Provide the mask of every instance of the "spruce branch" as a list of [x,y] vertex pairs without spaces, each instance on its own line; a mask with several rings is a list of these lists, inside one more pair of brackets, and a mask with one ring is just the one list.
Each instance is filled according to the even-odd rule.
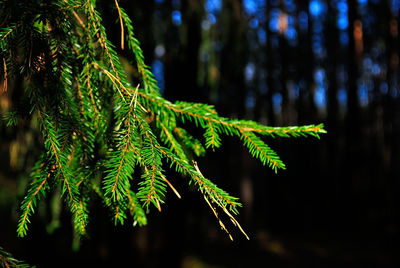
[[[249,240],[248,236],[237,221],[230,213],[226,208],[226,206],[222,201],[224,201],[218,198],[216,200],[215,196],[211,195],[210,194],[206,195],[202,191],[205,200],[213,212],[216,218],[217,218],[222,229],[225,230],[231,240],[233,241],[233,238],[225,226],[221,219],[220,219],[216,210],[213,206],[212,203],[213,203],[217,204],[230,219],[233,224],[238,227],[239,230],[243,233],[245,237]],[[194,167],[198,173],[202,176],[203,176],[200,171],[196,162],[193,162]],[[210,197],[212,202],[211,203],[208,199],[208,195]]]
[[247,132],[241,131],[241,136],[243,140],[244,144],[248,149],[252,156],[259,159],[263,164],[263,165],[268,164],[276,173],[278,168],[285,169],[285,165],[280,159],[276,152],[274,151],[252,132]]
[[[136,38],[132,21],[118,0],[110,1],[118,18],[121,38],[120,48],[124,50],[126,45],[135,65],[139,77],[132,78],[141,85],[133,87],[119,57],[118,50],[108,39],[101,13],[96,9],[96,0],[22,1],[0,1],[0,21],[4,21],[0,30],[0,72],[3,79],[3,91],[7,90],[12,79],[23,78],[24,97],[31,106],[29,112],[22,109],[13,110],[2,116],[10,127],[18,127],[19,118],[36,122],[41,133],[43,153],[32,169],[32,181],[21,204],[21,213],[17,230],[19,237],[27,234],[29,222],[40,200],[55,187],[61,186],[61,194],[73,218],[74,230],[80,235],[87,234],[90,203],[93,195],[99,196],[110,213],[115,224],[124,224],[130,216],[134,225],[146,225],[151,203],[160,211],[168,189],[172,190],[179,199],[181,196],[165,175],[165,162],[172,169],[188,178],[189,184],[194,184],[202,195],[223,229],[232,237],[217,212],[222,211],[243,234],[248,237],[235,218],[241,205],[238,199],[225,191],[201,173],[194,158],[203,156],[207,149],[215,150],[223,144],[223,136],[236,136],[253,156],[274,170],[285,169],[285,165],[274,150],[266,144],[267,138],[319,137],[326,132],[322,124],[316,125],[281,127],[269,127],[253,121],[226,118],[219,115],[212,105],[179,101],[172,103],[161,96],[158,86],[150,67],[146,65],[140,43]],[[200,129],[203,138],[195,139],[186,128],[186,122],[191,122]]]
[[47,114],[42,113],[39,108],[37,111],[39,116],[45,137],[45,146],[50,154],[50,156],[54,158],[55,162],[55,165],[58,170],[58,174],[62,182],[62,195],[67,195],[68,203],[71,211],[74,216],[75,226],[77,230],[80,234],[85,234],[86,230],[87,219],[88,217],[83,205],[80,203],[79,196],[80,194],[72,175],[72,173],[68,167],[68,157],[62,151],[60,147],[58,139],[56,137],[56,131],[51,123],[50,119],[46,118]]
[[136,194],[131,190],[127,190],[127,195],[129,202],[129,208],[130,212],[133,217],[134,221],[133,224],[135,227],[138,223],[141,227],[146,225],[147,223],[147,219],[146,214],[137,198]]
[[138,127],[142,137],[143,137],[143,145],[141,149],[141,153],[145,166],[145,171],[143,174],[143,178],[144,180],[140,183],[141,187],[139,188],[138,197],[144,204],[148,211],[148,206],[151,201],[161,212],[160,202],[163,202],[162,199],[164,197],[166,189],[162,177],[161,158],[161,154],[159,150],[159,145],[157,140],[146,121],[142,118],[139,118],[138,123]]
[[119,128],[114,135],[120,139],[115,149],[110,152],[104,166],[109,171],[103,182],[104,183],[105,197],[108,198],[115,203],[116,208],[115,215],[115,220],[123,223],[126,214],[120,212],[120,208],[125,207],[124,203],[130,188],[130,181],[135,167],[137,163],[138,150],[134,148],[139,146],[138,136],[136,108],[136,97],[134,94],[131,101],[127,102],[125,99],[121,100],[122,104],[116,111],[117,120]]
[[172,129],[163,124],[162,121],[157,115],[156,120],[162,130],[161,134],[160,135],[161,140],[166,144],[169,145],[171,150],[180,158],[185,160],[189,160],[188,159],[181,145],[176,139],[169,129]]
[[21,213],[18,225],[17,232],[18,236],[22,237],[27,234],[28,226],[30,222],[30,216],[34,213],[34,209],[41,197],[44,197],[49,187],[48,185],[48,181],[55,169],[55,165],[48,169],[48,164],[43,162],[45,157],[43,155],[36,163],[33,169],[31,176],[34,179],[30,186],[24,199],[21,204]]
[[[140,46],[140,42],[135,38],[133,24],[130,18],[127,14],[123,8],[117,8],[120,16],[120,20],[122,17],[121,24],[122,28],[122,19],[127,29],[127,35],[126,35],[128,46],[130,50],[134,55],[137,64],[137,68],[140,74],[142,82],[144,86],[144,92],[152,94],[159,95],[159,88],[153,74],[150,70],[150,67],[145,64],[144,59],[143,52]],[[121,34],[122,36],[122,29]],[[122,40],[121,43],[122,45]]]
[[192,165],[187,161],[176,156],[166,148],[159,148],[162,154],[167,158],[170,163],[171,167],[175,166],[176,171],[185,175],[189,175],[191,179],[190,183],[193,183],[198,186],[199,190],[208,197],[214,200],[218,200],[217,204],[222,208],[229,206],[229,210],[236,214],[238,214],[237,206],[238,207],[242,206],[238,201],[237,203],[238,198],[233,197],[223,190],[218,187],[213,183],[209,180],[204,177],[198,170],[195,160]]
[[179,127],[175,127],[174,129],[173,127],[173,132],[182,145],[186,146],[189,149],[197,156],[204,156],[204,155],[206,151],[204,147],[200,141],[191,135],[184,129]]

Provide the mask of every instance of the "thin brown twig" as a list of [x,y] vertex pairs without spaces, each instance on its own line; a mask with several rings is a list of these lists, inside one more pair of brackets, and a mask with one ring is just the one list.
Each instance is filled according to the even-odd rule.
[[[86,28],[86,27],[82,20],[79,16],[75,11],[72,11],[73,14],[76,19],[81,26],[82,28]],[[66,0],[62,0],[66,3],[68,3],[68,1]]]
[[124,50],[124,27],[122,18],[121,13],[121,11],[119,7],[118,0],[115,0],[116,7],[118,11],[120,23],[121,29],[121,49]]
[[2,91],[3,93],[7,91],[8,86],[7,77],[7,66],[5,58],[3,58],[4,72],[4,78]]
[[179,193],[171,183],[167,180],[165,176],[161,176],[162,178],[169,186],[173,191],[178,198],[181,199],[181,195]]

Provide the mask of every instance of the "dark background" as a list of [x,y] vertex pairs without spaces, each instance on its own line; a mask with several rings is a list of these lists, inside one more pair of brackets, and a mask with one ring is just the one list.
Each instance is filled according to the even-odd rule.
[[[186,179],[172,173],[168,177],[182,195],[182,201],[169,192],[162,213],[151,211],[148,226],[132,228],[129,222],[126,227],[114,227],[99,200],[94,200],[89,238],[82,241],[79,252],[71,249],[77,245],[73,237],[69,213],[52,207],[51,199],[41,203],[31,225],[28,237],[20,240],[16,235],[18,203],[23,195],[30,164],[26,151],[16,145],[28,135],[22,131],[15,134],[1,124],[0,157],[0,245],[17,257],[40,267],[75,267],[105,264],[111,267],[166,267],[290,267],[399,267],[399,249],[400,139],[399,36],[398,31],[400,0],[354,0],[310,1],[278,0],[188,0],[124,1],[119,3],[133,19],[137,37],[141,41],[147,63],[151,65],[163,95],[171,101],[180,100],[213,104],[222,116],[255,120],[267,125],[280,126],[324,123],[328,133],[320,138],[272,139],[266,142],[278,152],[288,168],[276,174],[249,155],[239,139],[225,137],[223,147],[198,160],[204,175],[232,194],[241,198],[244,205],[238,219],[252,240],[246,241],[242,234],[225,220],[235,240],[231,242],[219,225],[199,192],[189,187]],[[118,17],[112,1],[98,1],[111,40],[118,48],[120,37]],[[12,96],[3,93],[0,97],[1,112],[8,110]],[[45,230],[58,225],[49,212],[59,211],[61,225],[50,234]]]

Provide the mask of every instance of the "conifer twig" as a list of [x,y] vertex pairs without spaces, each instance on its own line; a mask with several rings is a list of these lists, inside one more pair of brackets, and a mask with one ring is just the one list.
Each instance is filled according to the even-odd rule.
[[[86,27],[83,22],[81,18],[79,16],[75,11],[72,11],[73,14],[75,18],[78,22],[82,28],[86,28]],[[77,5],[76,6],[68,7],[65,8],[76,8],[81,6],[82,5]],[[67,0],[63,0],[64,2],[68,4],[68,1]]]
[[168,185],[173,191],[178,198],[181,199],[181,195],[179,193],[171,183],[167,180],[165,176],[161,176],[162,178]]
[[[213,195],[209,195],[213,202],[217,204],[224,212],[230,219],[234,225],[238,227],[240,231],[244,234],[247,239],[249,240],[249,238],[235,218],[232,216],[226,208],[221,202],[221,201],[216,199]],[[212,210],[214,214],[218,220],[221,227],[226,231],[229,236],[231,240],[233,240],[232,236],[230,234],[223,223],[218,216],[217,212],[216,211],[210,203],[206,196],[203,194],[205,199]],[[193,164],[197,172],[202,176],[201,172],[198,167],[197,162],[193,161]]]
[[120,24],[121,30],[121,49],[124,50],[124,38],[125,40],[124,33],[124,27],[122,18],[121,13],[120,6],[119,8],[118,0],[115,0],[115,4],[118,11]]
[[4,77],[3,84],[2,93],[6,92],[7,90],[8,83],[7,82],[8,77],[7,72],[7,67],[5,58],[3,58],[3,69],[4,67],[3,72],[4,72],[3,77]]

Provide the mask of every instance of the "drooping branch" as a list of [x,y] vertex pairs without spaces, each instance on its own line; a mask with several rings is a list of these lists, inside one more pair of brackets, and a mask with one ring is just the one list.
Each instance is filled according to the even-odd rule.
[[[28,7],[21,2],[13,2],[19,11],[6,9],[11,5],[0,5],[1,14],[11,14],[5,18],[1,18],[5,26],[0,31],[0,44],[2,59],[3,90],[7,90],[9,80],[22,76],[27,101],[31,106],[29,111],[12,111],[6,117],[10,126],[16,125],[19,116],[35,121],[30,125],[41,133],[43,154],[32,170],[32,182],[21,205],[21,214],[18,229],[18,236],[27,235],[28,224],[39,200],[56,187],[61,186],[62,195],[73,218],[73,224],[77,233],[84,236],[88,224],[90,203],[93,195],[98,196],[110,212],[115,223],[123,224],[130,214],[135,224],[146,225],[151,203],[160,211],[167,191],[171,189],[177,197],[181,196],[165,175],[165,163],[169,163],[171,168],[188,177],[189,184],[194,184],[201,193],[222,227],[232,237],[219,217],[216,209],[222,210],[246,237],[248,237],[234,217],[241,205],[237,198],[226,192],[201,173],[194,159],[205,154],[207,148],[217,149],[223,144],[223,136],[237,136],[253,156],[276,171],[285,167],[277,153],[265,143],[267,138],[318,137],[325,132],[323,125],[280,127],[265,126],[253,121],[226,118],[219,115],[212,105],[186,102],[171,102],[162,97],[151,69],[145,62],[140,43],[135,37],[133,23],[118,0],[111,1],[118,19],[121,36],[121,49],[128,48],[131,59],[135,61],[138,87],[132,86],[118,54],[118,49],[110,42],[95,0],[85,0],[39,1],[33,0]],[[192,136],[186,128],[186,122],[193,122],[203,133],[203,139]]]

